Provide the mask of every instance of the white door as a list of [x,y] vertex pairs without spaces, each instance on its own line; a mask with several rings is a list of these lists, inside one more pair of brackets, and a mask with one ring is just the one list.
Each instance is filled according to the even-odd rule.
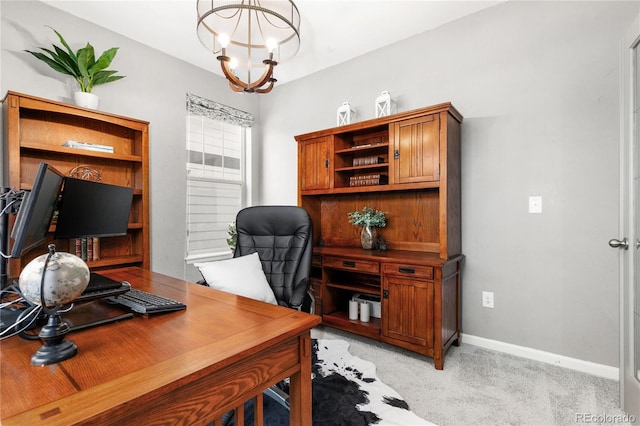
[[620,248],[621,271],[620,306],[621,323],[620,328],[620,399],[623,410],[635,417],[635,421],[640,421],[640,214],[640,142],[640,16],[627,32],[622,48],[622,107],[621,154],[620,158],[621,176],[620,240],[616,239],[610,241],[610,246]]

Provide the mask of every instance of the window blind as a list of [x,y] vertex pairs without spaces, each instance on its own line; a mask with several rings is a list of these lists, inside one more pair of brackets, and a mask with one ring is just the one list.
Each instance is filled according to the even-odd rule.
[[200,102],[197,109],[188,109],[187,114],[187,246],[186,260],[190,262],[223,256],[229,256],[230,250],[226,242],[228,227],[235,219],[237,213],[246,203],[245,163],[247,158],[245,144],[251,129],[240,124],[235,120],[220,120],[220,114],[222,110],[218,108],[215,114],[202,114],[204,102]]

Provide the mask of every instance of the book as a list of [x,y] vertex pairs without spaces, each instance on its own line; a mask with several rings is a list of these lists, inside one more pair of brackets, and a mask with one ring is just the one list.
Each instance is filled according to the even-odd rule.
[[63,144],[64,147],[67,147],[83,149],[102,152],[112,153],[114,152],[114,148],[110,146],[81,142],[70,140]]
[[87,247],[86,258],[82,260],[89,261],[93,260],[93,238],[88,238],[86,239],[87,243]]
[[358,157],[354,157],[353,160],[353,166],[357,166],[370,165],[382,163],[384,162],[384,158],[380,157],[377,155],[372,155],[374,156]]
[[380,174],[364,174],[360,175],[355,175],[350,177],[350,186],[353,187],[361,186],[380,185],[388,183],[388,176]]
[[93,259],[91,260],[100,260],[100,239],[97,237],[93,237]]
[[81,243],[81,256],[80,256],[83,261],[86,261],[87,259],[87,240],[86,238],[82,238],[80,239]]
[[85,261],[93,261],[100,260],[100,238],[96,237],[91,238],[76,238],[70,240],[70,251],[80,258]]

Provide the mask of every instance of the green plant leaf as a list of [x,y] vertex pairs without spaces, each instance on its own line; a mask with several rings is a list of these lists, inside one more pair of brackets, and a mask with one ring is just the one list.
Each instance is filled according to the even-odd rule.
[[106,70],[104,71],[100,71],[95,74],[92,82],[94,87],[95,86],[115,81],[120,80],[126,76],[117,76],[113,75],[118,71]]
[[114,58],[119,48],[111,48],[102,53],[102,54],[95,63],[91,69],[93,73],[106,69],[110,65]]
[[362,208],[362,212],[356,211],[348,213],[349,223],[359,226],[363,226],[386,227],[386,216],[384,212],[372,209],[371,207],[366,206]]
[[69,75],[78,76],[80,75],[79,71],[77,67],[77,63],[75,59],[69,56],[67,52],[66,52],[57,46],[56,45],[52,46],[56,49],[56,54],[55,54],[47,49],[43,49],[50,53],[50,54],[60,65],[65,67],[68,71]]
[[91,79],[90,73],[89,71],[95,62],[94,50],[92,45],[88,43],[85,47],[78,50],[77,54],[77,58],[78,68],[82,77],[89,79]]
[[76,56],[61,34],[53,28],[49,26],[49,28],[53,30],[58,37],[60,41],[67,50],[67,51],[69,55],[74,61],[74,62],[78,62]]
[[57,60],[52,59],[44,54],[39,52],[35,52],[27,50],[24,51],[31,54],[35,57],[44,62],[48,65],[54,70],[64,74],[71,75],[67,69],[56,61]]

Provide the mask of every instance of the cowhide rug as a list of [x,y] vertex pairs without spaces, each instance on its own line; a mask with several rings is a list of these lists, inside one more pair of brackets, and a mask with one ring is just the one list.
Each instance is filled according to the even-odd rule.
[[[313,391],[313,426],[322,426],[412,425],[433,425],[411,413],[407,404],[400,395],[377,378],[375,365],[352,355],[348,352],[348,343],[341,340],[333,340],[313,339],[312,381]],[[280,405],[268,397],[264,397],[264,426],[289,426],[289,413]],[[245,425],[253,425],[253,407],[251,402],[245,406]]]

